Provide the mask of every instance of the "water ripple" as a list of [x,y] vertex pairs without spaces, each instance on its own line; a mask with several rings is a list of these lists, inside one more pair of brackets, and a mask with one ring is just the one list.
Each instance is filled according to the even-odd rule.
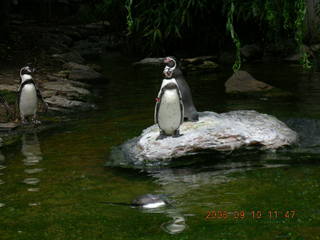
[[34,206],[40,206],[42,204],[39,202],[35,202],[33,203],[29,203],[28,205],[33,207]]
[[27,178],[22,181],[26,184],[35,185],[39,183],[40,181],[40,179],[36,178]]
[[33,174],[38,173],[43,171],[43,169],[41,168],[34,168],[32,169],[25,169],[24,171],[29,174]]
[[28,191],[31,192],[37,192],[41,189],[37,188],[28,188]]

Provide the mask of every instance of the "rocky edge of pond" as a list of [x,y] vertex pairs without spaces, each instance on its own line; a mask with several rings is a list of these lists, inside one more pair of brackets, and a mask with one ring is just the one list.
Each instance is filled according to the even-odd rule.
[[[68,25],[53,27],[47,26],[41,27],[34,25],[23,26],[23,23],[18,22],[16,27],[17,35],[21,35],[21,32],[30,35],[30,31],[38,36],[32,40],[34,46],[38,46],[42,48],[40,55],[35,55],[31,52],[25,51],[20,62],[27,62],[15,67],[5,68],[0,74],[0,91],[11,98],[10,106],[12,110],[16,107],[12,100],[16,96],[20,81],[19,72],[20,68],[37,58],[36,65],[30,64],[37,69],[32,75],[51,111],[50,116],[54,115],[59,112],[68,113],[77,110],[89,110],[95,108],[95,104],[90,101],[93,95],[92,88],[93,84],[100,80],[107,81],[101,73],[101,67],[94,64],[89,64],[91,60],[99,59],[103,54],[109,50],[116,50],[123,42],[122,38],[109,32],[109,26],[107,22],[102,22],[76,26]],[[14,122],[1,123],[0,135],[5,138],[16,135],[20,131],[12,131],[19,125]],[[0,104],[1,122],[8,121],[13,121],[14,117],[6,117],[6,112],[3,106]],[[7,58],[18,58],[17,54]],[[45,129],[44,125],[36,129]],[[0,137],[0,146],[3,141]]]
[[297,142],[298,137],[296,132],[292,130],[279,120],[271,115],[263,114],[250,110],[240,110],[220,114],[212,112],[199,112],[199,122],[184,122],[180,127],[180,132],[182,136],[176,138],[168,137],[161,140],[155,140],[159,135],[159,129],[157,125],[153,125],[144,130],[141,135],[126,142],[122,145],[114,149],[111,154],[111,165],[134,166],[151,166],[168,163],[172,159],[199,153],[210,150],[220,152],[229,152],[241,149],[246,149],[273,150],[292,145]]
[[[257,80],[249,73],[243,70],[239,70],[232,75],[225,83],[225,93],[235,96],[242,96],[256,94],[260,97],[292,97],[292,93],[276,88],[268,84],[261,81]],[[182,70],[189,72],[193,72],[199,73],[206,72],[215,72],[219,71],[219,65],[215,62],[217,58],[213,56],[200,56],[198,57],[181,59]],[[162,63],[164,58],[162,56],[157,58],[145,58],[137,62],[133,63],[133,65],[138,66],[152,65],[156,66],[160,66]],[[246,56],[250,56],[248,52]],[[247,48],[251,49],[249,46]]]
[[[106,23],[95,23],[79,26],[63,26],[59,28],[49,29],[45,29],[42,33],[50,43],[50,48],[47,50],[45,60],[39,70],[32,75],[40,89],[46,102],[48,103],[50,110],[65,112],[75,109],[85,110],[95,108],[94,104],[88,102],[89,96],[92,94],[90,90],[92,81],[93,82],[104,78],[102,74],[98,72],[101,67],[94,65],[86,64],[87,60],[100,57],[102,53],[108,49],[116,46],[113,39],[108,34],[102,38],[100,35],[106,31]],[[19,71],[21,66],[17,66],[17,68],[8,70],[0,75],[0,90],[4,90],[16,93],[19,83]]]
[[[212,72],[216,72],[220,70],[219,65],[215,62],[217,61],[217,57],[213,56],[197,56],[199,57],[188,58],[184,58],[180,59],[181,65],[182,70],[190,72],[205,73]],[[164,57],[158,57],[154,58],[145,58],[133,63],[134,66],[146,66],[151,65],[156,66],[160,66],[163,62]]]

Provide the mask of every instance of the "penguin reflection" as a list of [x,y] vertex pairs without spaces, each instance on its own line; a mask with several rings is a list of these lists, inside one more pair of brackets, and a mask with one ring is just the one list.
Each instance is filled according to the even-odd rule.
[[21,151],[22,153],[25,157],[23,161],[25,166],[32,166],[38,164],[42,159],[42,153],[40,148],[40,144],[38,138],[37,133],[33,132],[35,133],[25,133],[22,137],[22,147]]
[[[5,157],[0,150],[0,176],[1,177],[3,174],[1,171],[3,169],[6,167],[5,164]],[[0,178],[0,186],[2,184],[4,184],[4,181]]]

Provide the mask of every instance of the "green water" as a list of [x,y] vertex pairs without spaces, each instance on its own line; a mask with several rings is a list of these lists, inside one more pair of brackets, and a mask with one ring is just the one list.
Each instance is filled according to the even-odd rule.
[[[224,70],[219,73],[206,75],[192,74],[188,77],[198,111],[209,110],[219,112],[240,109],[253,109],[276,116],[298,131],[301,137],[299,146],[276,153],[238,152],[225,156],[206,154],[186,159],[182,166],[181,162],[175,167],[145,171],[130,169],[104,167],[112,148],[140,134],[143,129],[153,124],[154,99],[159,89],[161,68],[142,69],[130,67],[128,60],[115,56],[104,58],[103,63],[108,82],[96,87],[101,95],[97,100],[98,110],[70,116],[72,120],[58,127],[39,133],[29,130],[22,136],[20,141],[0,149],[0,239],[178,239],[320,239],[320,163],[319,159],[320,153],[320,78],[317,74],[311,77],[299,67],[278,64],[270,65],[257,64],[246,67],[255,77],[294,93],[295,98],[229,98],[223,94],[223,81],[231,74],[230,70]],[[169,198],[173,206],[153,211],[144,211],[126,206],[107,205],[99,202],[129,202],[138,196],[146,193],[163,194]],[[184,218],[184,224],[180,224],[180,233],[172,234],[172,222],[178,218]]]

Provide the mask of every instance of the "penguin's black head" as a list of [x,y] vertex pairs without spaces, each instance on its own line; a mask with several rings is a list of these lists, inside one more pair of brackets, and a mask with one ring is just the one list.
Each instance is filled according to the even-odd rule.
[[163,61],[166,67],[167,66],[170,68],[175,68],[177,64],[177,59],[176,61],[175,57],[171,56],[167,56],[169,57],[165,57]]
[[163,72],[166,78],[171,78],[174,70],[176,69],[177,65],[177,61],[174,57],[168,56],[169,57],[165,57],[163,61],[165,65],[164,71]]

